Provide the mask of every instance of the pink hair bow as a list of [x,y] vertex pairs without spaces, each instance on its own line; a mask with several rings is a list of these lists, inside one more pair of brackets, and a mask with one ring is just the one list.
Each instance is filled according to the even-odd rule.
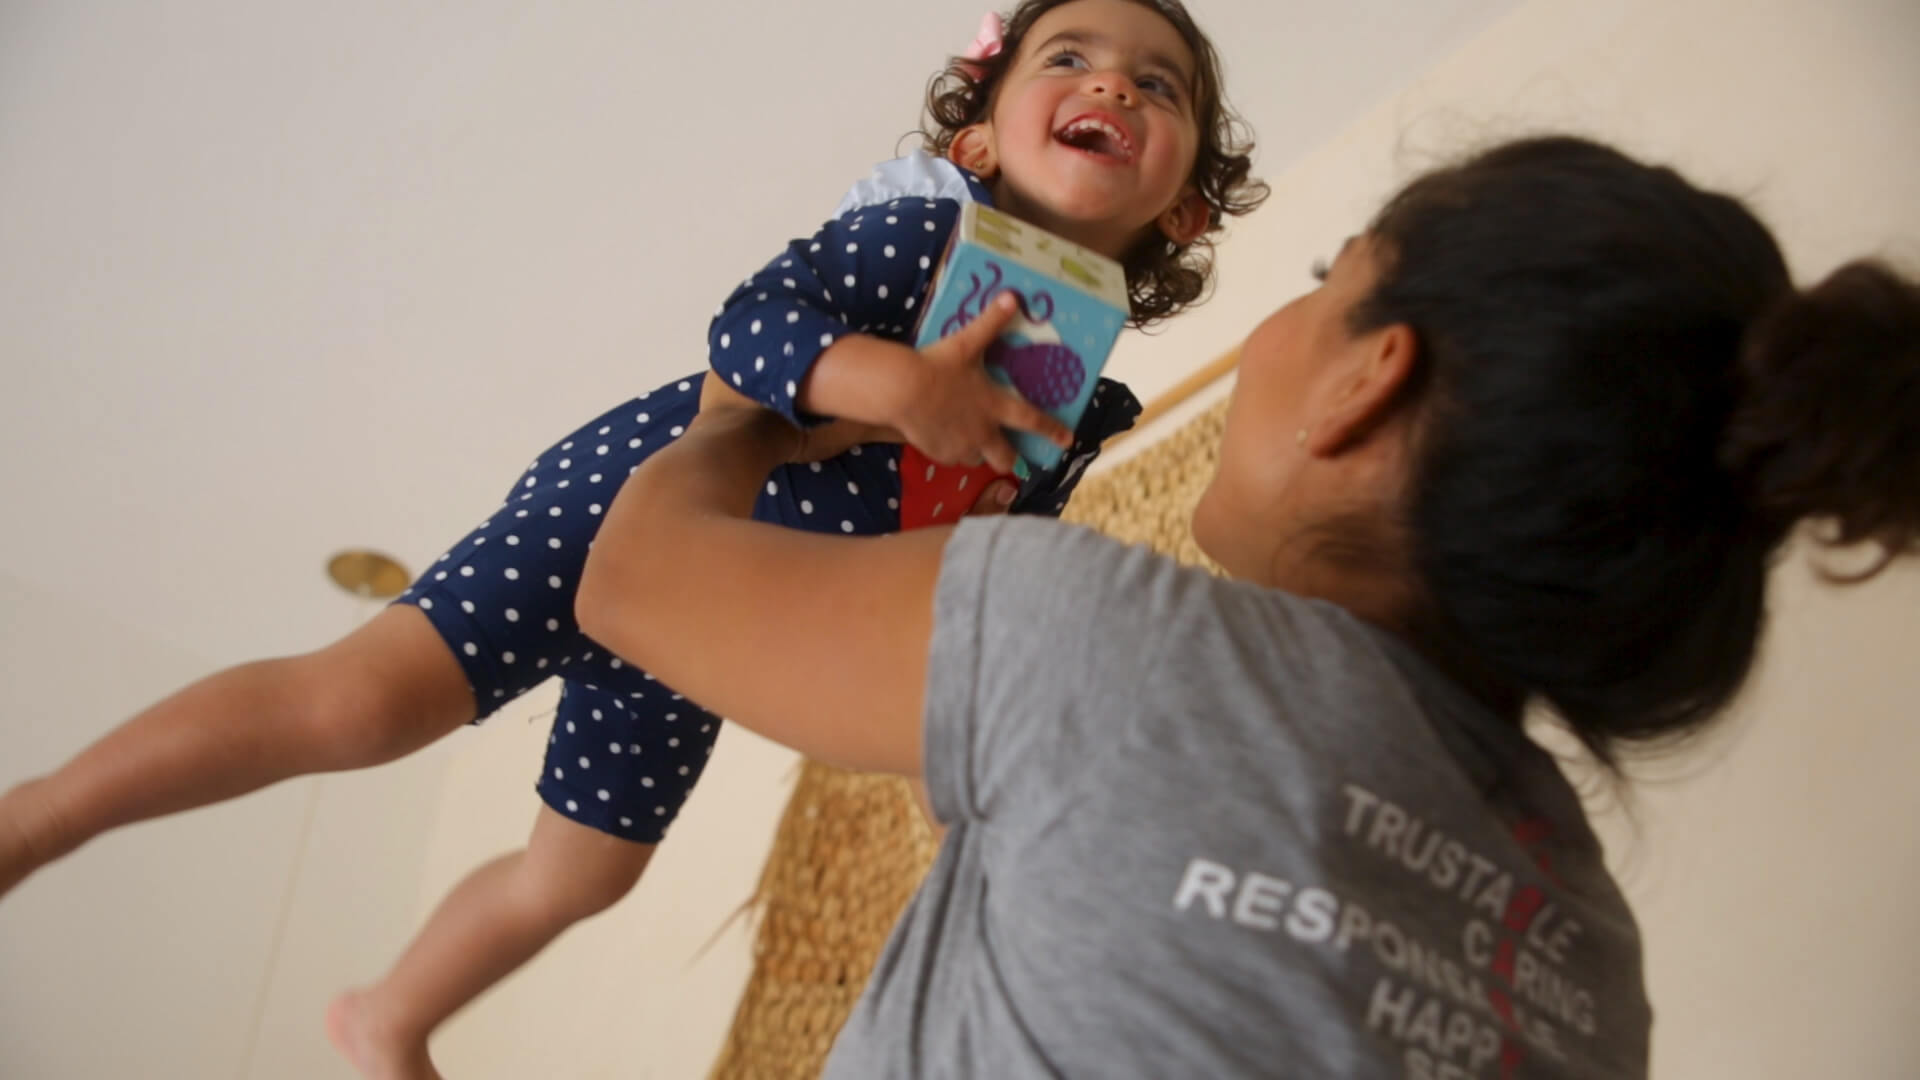
[[1001,18],[996,12],[989,11],[983,18],[975,39],[961,56],[956,66],[975,80],[985,77],[986,69],[984,62],[998,55],[1003,50],[1004,38],[1004,25]]

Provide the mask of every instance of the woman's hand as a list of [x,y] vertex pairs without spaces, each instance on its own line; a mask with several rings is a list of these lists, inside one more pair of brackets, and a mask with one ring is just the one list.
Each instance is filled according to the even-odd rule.
[[803,463],[825,460],[839,455],[854,446],[872,443],[901,443],[902,436],[892,429],[850,420],[837,420],[812,428],[795,428],[772,412],[729,386],[716,374],[710,371],[706,374],[701,393],[701,415],[703,419],[734,410],[763,416],[767,420],[776,422],[792,436],[793,447],[784,460],[788,463]]
[[[751,415],[770,427],[776,422],[793,438],[793,449],[786,458],[787,463],[804,463],[832,458],[857,445],[903,442],[900,433],[889,428],[847,420],[834,421],[811,429],[796,429],[776,418],[776,414],[736,391],[715,373],[709,372],[705,377],[701,397],[701,417],[711,423],[722,414],[738,409],[738,421],[746,423]],[[1019,491],[1016,483],[1003,478],[983,486],[968,516],[989,516],[1004,513]]]

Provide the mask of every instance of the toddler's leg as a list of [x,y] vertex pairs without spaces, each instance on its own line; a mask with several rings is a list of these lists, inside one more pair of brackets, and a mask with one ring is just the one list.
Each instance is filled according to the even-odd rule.
[[449,895],[392,971],[373,987],[343,995],[329,1009],[326,1026],[339,1049],[369,1077],[432,1077],[427,1041],[439,1023],[536,954],[572,923],[607,907],[631,888],[710,749],[719,722],[580,635],[573,617],[574,591],[588,548],[617,489],[633,466],[690,424],[698,401],[692,379],[685,392],[671,386],[608,412],[536,459],[500,509],[428,569],[401,603],[415,606],[430,619],[474,691],[482,714],[557,673],[565,682],[538,791],[545,803],[528,850],[493,861],[472,874]]
[[228,799],[295,775],[368,766],[403,756],[508,701],[553,674],[548,659],[576,646],[571,593],[601,510],[630,470],[692,419],[699,398],[690,379],[606,412],[548,451],[514,486],[495,515],[431,567],[400,602],[334,645],[309,655],[242,665],[205,678],[132,719],[51,775],[26,782],[0,797],[0,897],[37,868],[116,826]]
[[419,1080],[436,1076],[427,1053],[428,1037],[441,1023],[496,982],[525,963],[574,923],[605,910],[631,890],[653,853],[654,845],[629,842],[576,823],[542,806],[527,849],[495,860],[471,874],[446,898],[392,971],[375,986],[340,996],[329,1009],[326,1026],[337,1047],[367,1077],[382,1080]]
[[307,655],[245,664],[209,676],[142,712],[48,776],[25,782],[0,797],[0,896],[38,868],[111,828],[229,799],[296,775],[377,765],[410,753],[473,718],[475,707],[467,679],[440,636],[417,609],[388,609],[336,644]]

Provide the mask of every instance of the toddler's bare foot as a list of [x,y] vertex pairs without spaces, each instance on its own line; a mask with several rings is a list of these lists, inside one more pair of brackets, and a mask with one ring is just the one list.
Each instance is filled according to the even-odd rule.
[[325,1020],[328,1037],[340,1054],[367,1080],[443,1080],[433,1066],[423,1041],[398,1038],[383,1030],[370,1005],[368,991],[349,991],[338,996],[328,1007]]

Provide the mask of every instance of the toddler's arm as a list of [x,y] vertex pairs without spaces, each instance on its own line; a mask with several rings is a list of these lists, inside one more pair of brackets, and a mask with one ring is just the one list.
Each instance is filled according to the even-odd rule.
[[[955,201],[903,198],[888,204],[857,208],[825,224],[811,237],[794,241],[733,292],[709,326],[710,361],[714,371],[733,388],[798,424],[814,424],[832,416],[885,424],[912,373],[913,350],[906,346],[919,317],[918,307],[958,214]],[[833,366],[846,368],[845,378],[815,378],[820,360],[830,351],[837,354]],[[833,347],[849,337],[875,339],[844,351]]]
[[954,200],[905,198],[854,210],[828,223],[811,238],[795,242],[734,292],[710,327],[710,354],[715,372],[737,391],[803,425],[834,416],[892,428],[935,460],[945,462],[987,461],[1004,470],[1013,468],[1014,452],[1002,433],[1003,426],[1035,431],[1066,446],[1070,435],[1065,426],[988,377],[977,359],[936,344],[922,354],[906,344],[959,209]]

